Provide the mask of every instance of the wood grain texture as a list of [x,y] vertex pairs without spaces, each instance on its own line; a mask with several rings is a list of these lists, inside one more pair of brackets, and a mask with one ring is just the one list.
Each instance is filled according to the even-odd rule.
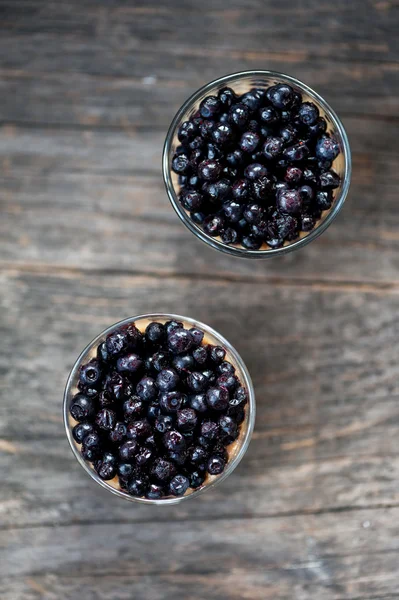
[[[391,600],[398,598],[399,416],[397,345],[399,331],[398,138],[399,6],[395,0],[291,2],[202,0],[176,3],[112,0],[0,0],[0,473],[0,600],[171,600],[177,598],[192,600]],[[227,337],[241,353],[253,377],[257,399],[257,421],[252,443],[239,468],[218,488],[180,506],[157,509],[116,499],[87,478],[67,446],[61,415],[63,385],[77,354],[99,331],[123,317],[151,311],[187,314],[210,324]],[[160,164],[163,141],[171,119],[182,102],[203,83],[227,73],[247,69],[273,69],[294,75],[322,93],[344,119],[353,152],[353,184],[344,210],[327,232],[308,247],[283,259],[254,263],[223,256],[196,240],[179,222],[165,195]]]

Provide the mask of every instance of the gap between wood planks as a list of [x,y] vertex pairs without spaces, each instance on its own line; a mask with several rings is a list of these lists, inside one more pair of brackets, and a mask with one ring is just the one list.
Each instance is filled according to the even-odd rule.
[[239,514],[217,515],[213,516],[209,515],[197,515],[190,517],[174,517],[170,515],[166,518],[157,519],[151,518],[126,519],[96,520],[85,519],[80,521],[74,520],[63,522],[58,522],[54,521],[19,525],[0,525],[0,531],[14,531],[29,529],[63,528],[76,526],[89,527],[100,525],[125,525],[137,523],[143,524],[179,522],[214,522],[229,521],[233,520],[237,521],[264,520],[283,518],[307,517],[352,512],[387,510],[399,508],[399,503],[378,503],[373,504],[354,506],[350,505],[320,509],[304,509],[289,511],[283,511],[274,513],[254,514]]
[[231,283],[241,283],[257,285],[267,285],[275,287],[303,288],[307,290],[330,293],[330,291],[352,293],[369,293],[377,295],[399,294],[399,281],[393,281],[379,282],[375,281],[327,280],[287,278],[273,276],[263,278],[205,273],[186,273],[171,271],[141,271],[125,269],[102,268],[96,269],[83,269],[79,267],[53,264],[41,264],[0,261],[0,272],[7,273],[11,275],[28,274],[46,277],[50,276],[67,279],[79,278],[82,274],[88,276],[127,277],[145,279],[160,279],[196,281],[205,281],[215,284],[223,285]]

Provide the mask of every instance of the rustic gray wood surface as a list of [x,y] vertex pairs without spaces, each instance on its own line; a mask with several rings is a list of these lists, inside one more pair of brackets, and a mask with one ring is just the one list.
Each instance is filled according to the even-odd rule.
[[[110,0],[0,0],[0,473],[0,600],[171,600],[177,598],[192,600],[384,600],[399,598],[399,390],[398,365],[399,313],[399,167],[399,5],[395,0],[317,1],[208,0],[179,2]],[[78,353],[101,329],[122,318],[153,310],[191,315],[214,326],[238,348],[253,375],[258,405],[256,428],[248,453],[234,474],[218,488],[180,507],[155,508],[127,503],[108,494],[90,481],[71,455],[63,430],[61,407],[64,382]],[[329,230],[308,247],[283,259],[255,263],[226,257],[206,247],[180,224],[165,195],[159,161],[166,130],[178,106],[200,85],[226,73],[252,68],[281,70],[304,80],[324,95],[342,117],[353,149],[354,179],[345,208]]]

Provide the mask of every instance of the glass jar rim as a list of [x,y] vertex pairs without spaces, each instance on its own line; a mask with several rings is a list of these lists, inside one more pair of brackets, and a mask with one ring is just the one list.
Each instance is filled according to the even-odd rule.
[[[231,343],[213,328],[202,322],[193,318],[169,313],[149,313],[127,318],[113,324],[100,333],[85,347],[76,360],[71,370],[66,383],[63,400],[63,418],[67,438],[72,451],[79,464],[92,479],[108,491],[129,501],[137,502],[145,504],[166,505],[177,504],[182,501],[197,497],[205,491],[218,485],[223,481],[234,471],[247,451],[253,431],[256,412],[255,395],[252,381],[248,370],[241,356]],[[247,409],[248,413],[247,426],[237,454],[228,462],[224,471],[209,482],[187,495],[156,500],[132,496],[110,485],[99,477],[84,459],[79,452],[72,435],[72,429],[69,422],[68,406],[77,373],[87,354],[104,338],[114,330],[127,324],[145,319],[150,320],[162,319],[183,321],[191,325],[203,329],[205,333],[215,337],[226,348],[228,353],[232,356],[238,366],[248,392],[248,398]]]
[[[339,213],[346,199],[350,185],[352,166],[350,146],[346,131],[340,119],[336,113],[323,97],[303,82],[291,76],[280,72],[265,70],[250,70],[233,73],[223,76],[208,83],[198,89],[184,102],[175,115],[167,132],[163,150],[162,161],[163,179],[169,199],[177,215],[184,224],[194,235],[213,248],[236,257],[257,259],[268,258],[284,255],[303,247],[321,235],[329,226]],[[295,86],[319,104],[327,115],[338,132],[342,142],[344,158],[344,176],[339,196],[326,216],[313,230],[303,237],[279,248],[270,248],[266,250],[251,250],[226,244],[221,241],[206,234],[202,228],[195,224],[180,205],[172,180],[169,159],[172,143],[176,130],[181,123],[182,117],[189,109],[193,107],[202,96],[216,87],[224,86],[235,81],[250,77],[263,77],[280,79]]]

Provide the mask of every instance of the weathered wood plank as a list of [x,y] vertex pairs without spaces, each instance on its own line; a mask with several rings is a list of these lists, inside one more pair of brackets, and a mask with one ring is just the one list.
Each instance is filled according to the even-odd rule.
[[224,485],[195,502],[167,510],[168,519],[188,516],[266,515],[398,504],[399,464],[397,457],[399,413],[395,352],[398,333],[399,295],[317,288],[226,283],[222,281],[101,275],[89,275],[77,272],[22,274],[16,270],[1,274],[2,312],[8,316],[1,326],[2,345],[1,364],[3,400],[0,407],[1,470],[3,474],[0,505],[3,522],[7,526],[92,520],[94,506],[97,520],[153,518],[147,507],[133,508],[125,502],[112,499],[91,482],[76,463],[68,447],[61,419],[62,390],[70,367],[83,346],[103,328],[126,315],[150,311],[168,311],[195,316],[220,330],[239,349],[253,376],[258,402],[258,412],[254,439],[243,463]]
[[306,60],[290,65],[283,59],[265,59],[263,65],[257,56],[250,55],[242,58],[227,56],[217,56],[211,60],[206,56],[186,56],[180,60],[188,60],[190,70],[176,69],[176,58],[172,55],[165,54],[161,65],[157,53],[140,51],[140,59],[133,63],[131,72],[124,77],[62,72],[48,72],[17,69],[0,69],[0,117],[2,121],[41,123],[57,125],[68,125],[73,124],[90,127],[158,127],[166,130],[174,114],[182,103],[197,89],[205,83],[227,73],[254,68],[263,68],[290,73],[313,87],[328,100],[341,117],[351,114],[364,115],[396,119],[399,110],[398,65],[387,64],[347,63],[315,60],[310,62]]
[[238,0],[229,3],[228,8],[222,0],[215,1],[203,0],[200,12],[195,0],[167,5],[160,0],[150,3],[140,2],[133,5],[117,2],[72,1],[62,2],[16,2],[3,0],[1,4],[3,33],[0,43],[0,51],[6,66],[35,70],[99,72],[103,74],[130,74],[133,65],[149,47],[161,59],[168,52],[174,56],[178,67],[182,49],[194,56],[207,54],[210,60],[219,53],[227,57],[232,54],[261,52],[261,60],[266,60],[269,53],[290,62],[318,57],[333,57],[337,60],[398,60],[397,28],[399,19],[396,2],[383,2],[376,0],[369,2],[337,0],[334,4],[312,0],[304,6],[294,6],[290,0],[283,0],[277,6],[273,1],[252,0],[244,5]]
[[[314,279],[325,281],[379,282],[384,284],[397,281],[398,265],[398,214],[396,196],[398,177],[396,166],[399,156],[397,150],[398,125],[392,125],[382,132],[380,123],[351,118],[347,122],[354,153],[354,169],[353,184],[344,210],[328,231],[309,247],[283,259],[258,263],[234,260],[208,248],[183,227],[170,206],[162,181],[160,157],[164,134],[158,132],[76,131],[52,129],[44,130],[4,126],[0,134],[0,161],[2,165],[0,200],[3,212],[0,224],[1,240],[1,258],[5,263],[38,265],[49,264],[55,267],[75,267],[89,269],[117,269],[168,274],[183,273],[204,276],[257,279],[284,278],[299,281]],[[143,247],[146,251],[146,263],[142,259]]]
[[345,600],[395,597],[397,589],[398,508],[384,511],[372,510],[359,513],[290,517],[268,520],[230,520],[205,523],[201,522],[163,523],[161,533],[158,523],[73,526],[68,528],[42,528],[7,531],[8,550],[0,564],[5,600],[14,600],[18,592],[25,598],[110,598],[165,599],[180,597],[219,600],[227,598],[275,599],[296,599],[321,598],[328,600]]

